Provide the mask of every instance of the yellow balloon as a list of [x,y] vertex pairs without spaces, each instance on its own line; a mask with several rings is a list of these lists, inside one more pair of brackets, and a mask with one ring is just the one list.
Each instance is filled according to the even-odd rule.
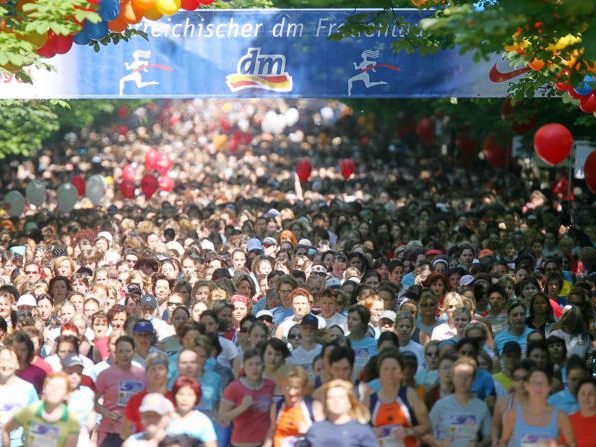
[[143,11],[143,15],[148,19],[153,20],[157,20],[161,18],[162,14],[154,8],[150,8],[152,9],[147,9]]
[[132,0],[133,5],[142,10],[149,10],[155,7],[155,0]]
[[181,0],[155,0],[155,7],[157,11],[164,15],[172,15],[176,13],[180,8],[181,4]]

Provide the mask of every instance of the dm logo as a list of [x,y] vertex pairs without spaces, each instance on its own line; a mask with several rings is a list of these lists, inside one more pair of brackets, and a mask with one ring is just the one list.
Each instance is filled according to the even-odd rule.
[[238,60],[236,68],[236,73],[226,76],[226,83],[232,92],[236,92],[247,89],[260,89],[279,92],[288,92],[292,90],[293,85],[292,78],[286,71],[286,56],[279,54],[261,54],[261,48],[249,48],[246,54]]

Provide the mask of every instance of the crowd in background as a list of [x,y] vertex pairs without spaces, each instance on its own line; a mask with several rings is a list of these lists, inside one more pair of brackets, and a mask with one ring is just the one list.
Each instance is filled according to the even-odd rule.
[[[576,187],[572,202],[564,191],[553,192],[543,174],[526,165],[496,171],[479,158],[467,169],[458,165],[452,153],[440,151],[440,132],[435,147],[421,147],[413,138],[397,138],[386,126],[339,103],[264,101],[225,102],[196,100],[157,102],[121,111],[122,124],[68,135],[62,143],[17,166],[4,166],[3,185],[23,189],[31,178],[44,179],[50,187],[43,207],[27,206],[21,217],[0,219],[0,423],[3,446],[242,446],[496,446],[596,446],[596,373],[595,355],[596,261],[593,197]],[[169,154],[175,163],[169,172],[176,186],[149,199],[138,190],[135,198],[123,198],[118,187],[125,167],[132,164],[138,182],[146,171],[144,156],[151,147]],[[99,207],[83,197],[70,213],[59,213],[53,188],[76,174],[102,174],[108,187]],[[300,182],[293,169],[299,157],[309,157],[314,167],[309,182]],[[353,158],[357,172],[347,181],[336,168],[339,158]]]

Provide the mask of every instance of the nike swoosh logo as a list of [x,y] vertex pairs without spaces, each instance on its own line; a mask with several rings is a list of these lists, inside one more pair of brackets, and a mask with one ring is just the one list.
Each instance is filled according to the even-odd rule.
[[497,83],[504,82],[531,71],[530,67],[521,68],[508,72],[501,72],[497,67],[496,62],[491,69],[489,74],[489,78],[492,82]]

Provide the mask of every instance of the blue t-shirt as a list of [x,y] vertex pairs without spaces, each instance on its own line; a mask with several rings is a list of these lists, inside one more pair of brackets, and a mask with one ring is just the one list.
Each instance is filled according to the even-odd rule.
[[167,434],[175,436],[185,434],[204,443],[216,441],[216,434],[211,420],[207,416],[200,412],[195,410],[189,414],[183,419],[177,418],[173,418],[170,422],[167,428]]
[[313,447],[342,446],[340,447],[378,447],[379,445],[376,437],[370,426],[353,420],[343,424],[335,424],[329,421],[326,420],[314,423],[307,433],[305,438],[309,445]]
[[579,405],[576,397],[567,388],[550,396],[547,401],[548,404],[554,406],[558,410],[570,415],[578,411],[579,411]]
[[485,400],[487,397],[496,395],[494,380],[490,373],[483,369],[477,369],[476,376],[471,391],[478,399]]
[[[6,385],[0,388],[0,426],[4,425],[14,413],[38,401],[39,399],[36,390],[32,384],[15,376],[11,385]],[[23,446],[23,427],[20,427],[10,433],[10,447],[18,447]],[[2,441],[0,438],[0,447],[2,446]]]
[[504,345],[509,341],[513,341],[517,342],[520,346],[523,354],[525,354],[527,346],[527,336],[534,330],[526,326],[522,335],[518,336],[511,334],[509,330],[498,333],[494,339],[494,350],[497,355],[500,355]]

